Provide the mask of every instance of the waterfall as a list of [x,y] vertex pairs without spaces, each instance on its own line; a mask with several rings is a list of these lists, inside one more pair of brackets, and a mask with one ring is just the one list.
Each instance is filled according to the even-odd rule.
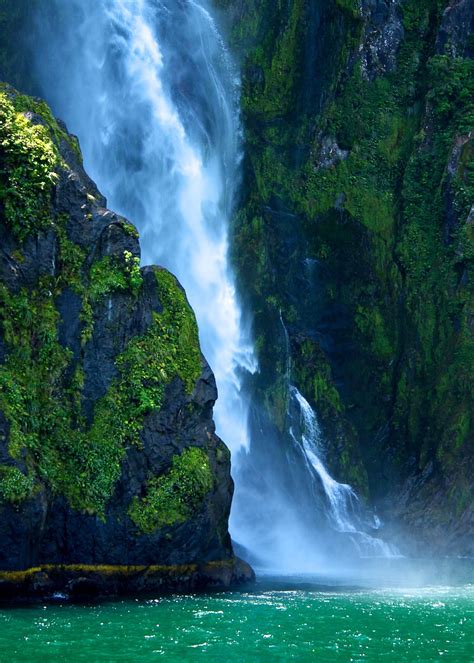
[[398,556],[398,551],[395,546],[367,533],[368,529],[375,533],[379,528],[381,524],[377,516],[365,508],[351,486],[339,483],[331,477],[321,458],[323,453],[321,429],[315,413],[307,401],[295,386],[290,386],[290,396],[298,406],[300,415],[300,432],[299,437],[290,426],[290,434],[295,444],[302,445],[305,459],[309,472],[319,479],[322,484],[327,501],[327,511],[331,525],[336,532],[347,534],[354,546],[358,554],[362,557],[389,557]]
[[281,377],[281,390],[286,410],[286,419],[281,429],[269,424],[261,410],[253,408],[251,419],[251,451],[240,454],[236,470],[236,478],[240,488],[235,501],[237,506],[233,519],[233,531],[241,543],[253,554],[252,561],[258,569],[278,573],[312,573],[323,568],[328,572],[350,568],[362,558],[399,557],[398,548],[380,538],[381,521],[362,501],[351,486],[337,482],[330,474],[325,464],[325,444],[317,416],[307,400],[291,382],[292,373],[290,338],[281,311],[279,317],[282,332],[281,345],[284,350],[284,370]]
[[39,35],[41,55],[38,59],[39,75],[45,95],[56,113],[80,139],[86,169],[107,197],[109,206],[135,222],[140,230],[143,264],[161,264],[177,275],[197,316],[203,352],[215,373],[220,395],[214,412],[218,431],[233,451],[248,446],[246,402],[240,395],[242,371],[255,371],[252,348],[243,320],[228,259],[228,231],[239,181],[241,150],[238,75],[205,2],[190,0],[67,0],[55,0],[54,20],[48,23],[40,13]]
[[[206,0],[50,0],[47,8],[38,6],[34,43],[38,79],[45,99],[80,139],[86,169],[107,197],[109,206],[136,223],[140,232],[143,262],[163,265],[178,276],[198,319],[202,349],[215,374],[219,392],[215,413],[217,432],[232,450],[236,491],[231,523],[232,533],[250,549],[268,561],[277,557],[288,567],[290,557],[296,569],[320,561],[321,538],[331,530],[351,538],[359,554],[386,554],[378,540],[363,532],[368,517],[353,490],[332,480],[322,461],[318,420],[305,399],[289,382],[291,370],[288,362],[288,406],[299,413],[299,422],[291,421],[284,441],[277,441],[259,424],[259,415],[253,412],[252,445],[249,441],[250,398],[244,394],[243,379],[257,370],[249,331],[239,302],[229,258],[229,230],[240,180],[241,134],[239,111],[239,78]],[[367,527],[376,529],[375,520]]]

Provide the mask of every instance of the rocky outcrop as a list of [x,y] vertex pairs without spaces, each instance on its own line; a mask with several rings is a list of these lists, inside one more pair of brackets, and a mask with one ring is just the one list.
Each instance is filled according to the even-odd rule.
[[111,594],[117,591],[170,590],[225,586],[253,577],[250,568],[235,560],[227,527],[233,489],[228,449],[215,434],[212,412],[217,395],[214,377],[199,348],[196,322],[182,289],[171,274],[157,267],[139,268],[140,252],[137,231],[127,220],[106,209],[106,202],[83,169],[78,144],[42,101],[25,97],[4,86],[0,91],[0,593],[7,595],[20,590],[42,596],[51,592]]
[[221,590],[252,583],[254,577],[249,565],[236,557],[229,560],[196,564],[165,566],[124,566],[46,565],[17,572],[0,572],[0,600],[21,603],[47,600],[65,602],[63,600],[80,601],[120,596],[143,595],[158,596],[171,593],[176,593]]

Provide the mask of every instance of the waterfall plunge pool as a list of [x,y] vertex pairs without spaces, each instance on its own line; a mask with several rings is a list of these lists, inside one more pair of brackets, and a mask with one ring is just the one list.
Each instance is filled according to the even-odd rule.
[[334,576],[262,577],[253,588],[246,591],[112,602],[94,605],[52,605],[0,610],[0,661],[27,662],[60,660],[89,661],[176,661],[202,659],[209,661],[433,661],[441,657],[448,661],[472,661],[474,653],[474,565],[472,560],[463,560],[410,564],[405,559],[397,563],[392,560],[389,568],[380,567],[377,582],[369,574],[359,573],[356,586],[350,587],[351,575]]

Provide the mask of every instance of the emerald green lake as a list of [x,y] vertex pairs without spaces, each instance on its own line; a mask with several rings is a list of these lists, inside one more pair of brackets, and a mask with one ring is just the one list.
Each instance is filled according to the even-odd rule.
[[330,587],[306,578],[261,581],[249,591],[120,601],[87,606],[59,604],[2,609],[0,613],[0,662],[69,661],[151,661],[160,659],[168,661],[196,660],[219,661],[434,661],[440,659],[450,661],[474,661],[474,585],[467,583],[456,585],[397,588],[352,588],[335,583]]

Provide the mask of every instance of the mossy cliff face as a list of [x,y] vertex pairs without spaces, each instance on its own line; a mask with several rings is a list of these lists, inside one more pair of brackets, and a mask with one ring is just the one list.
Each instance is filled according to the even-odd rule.
[[235,48],[240,49],[243,66],[242,101],[246,140],[245,181],[243,199],[235,230],[235,259],[243,291],[254,314],[256,343],[262,370],[257,389],[274,419],[284,425],[284,375],[288,364],[279,312],[290,335],[291,377],[318,412],[325,430],[331,469],[339,480],[351,482],[382,510],[385,520],[404,529],[426,551],[473,553],[474,400],[473,151],[473,6],[469,1],[423,0],[292,0],[285,3],[220,0],[224,17],[229,16]]
[[[234,560],[227,525],[232,493],[229,452],[216,435],[211,413],[217,395],[214,378],[200,351],[196,321],[183,291],[172,274],[154,266],[140,269],[137,231],[129,222],[106,209],[104,199],[84,172],[77,140],[53,117],[45,104],[2,86],[0,96],[0,571],[14,571],[47,565],[162,566],[168,568],[178,565]],[[232,581],[226,566],[222,582]],[[211,583],[219,583],[215,571]]]

